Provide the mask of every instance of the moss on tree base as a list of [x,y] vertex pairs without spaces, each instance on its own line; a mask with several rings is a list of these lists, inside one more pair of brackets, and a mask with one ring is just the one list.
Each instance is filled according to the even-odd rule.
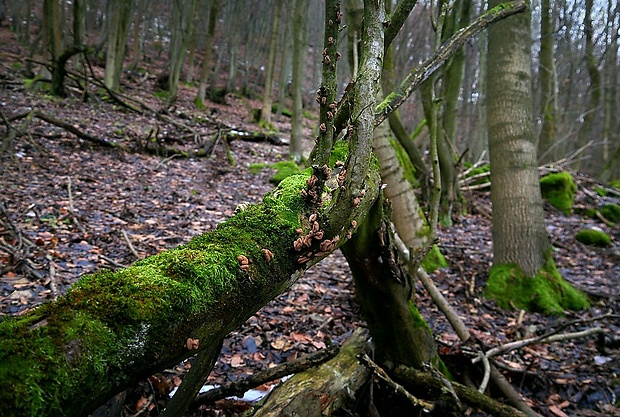
[[501,307],[506,309],[516,308],[540,312],[547,314],[562,314],[566,310],[581,310],[589,308],[589,302],[586,296],[562,278],[555,265],[553,260],[550,256],[545,266],[541,268],[535,276],[529,278],[516,263],[495,265],[491,269],[485,290],[485,296],[496,300]]

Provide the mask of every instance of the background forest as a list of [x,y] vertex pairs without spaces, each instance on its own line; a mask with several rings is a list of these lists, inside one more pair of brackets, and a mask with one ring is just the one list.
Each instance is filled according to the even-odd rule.
[[[0,395],[0,407],[12,415],[238,415],[245,410],[252,415],[396,415],[429,411],[431,415],[617,415],[620,360],[618,353],[620,177],[619,65],[620,5],[611,0],[511,2],[450,0],[427,1],[203,0],[26,0],[19,2],[0,0],[0,163],[0,377],[14,388]],[[228,396],[272,390],[278,378],[297,373],[257,407]],[[196,395],[205,383],[232,387]]]

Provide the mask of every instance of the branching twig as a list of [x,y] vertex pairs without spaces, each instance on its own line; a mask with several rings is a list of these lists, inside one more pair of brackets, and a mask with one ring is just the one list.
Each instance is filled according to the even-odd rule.
[[413,404],[414,406],[421,407],[428,411],[433,410],[433,404],[427,401],[419,399],[411,394],[401,385],[392,380],[387,373],[366,354],[359,356],[360,361],[375,375],[385,382],[399,394],[403,396]]
[[339,350],[338,346],[335,345],[330,347],[285,363],[281,364],[238,381],[230,382],[222,386],[198,395],[190,408],[195,409],[204,404],[211,403],[220,399],[232,396],[241,396],[248,390],[269,382],[282,378],[285,376],[297,373],[321,364],[336,356]]
[[552,343],[558,341],[569,340],[586,337],[596,334],[605,333],[604,328],[596,327],[577,332],[551,335],[549,336],[538,337],[521,340],[505,344],[492,349],[486,352],[484,356],[477,357],[472,360],[473,364],[481,360],[509,352],[527,346],[535,344],[543,344]]
[[130,240],[126,231],[124,230],[122,230],[122,234],[124,239],[133,255],[139,260],[141,257],[136,250],[132,244]]

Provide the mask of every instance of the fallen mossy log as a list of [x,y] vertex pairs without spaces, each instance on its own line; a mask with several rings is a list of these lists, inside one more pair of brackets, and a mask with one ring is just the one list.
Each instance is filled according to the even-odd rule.
[[369,379],[370,371],[359,363],[357,356],[364,353],[367,346],[369,335],[367,330],[358,328],[344,344],[337,356],[319,366],[297,374],[275,388],[263,402],[252,412],[247,414],[256,417],[274,417],[311,416],[322,417],[329,416],[338,411],[342,411],[343,406],[353,405],[356,400],[355,396]]
[[273,367],[249,376],[243,379],[231,382],[198,395],[192,404],[192,409],[196,409],[204,404],[208,404],[227,397],[235,396],[242,397],[249,390],[274,381],[284,377],[290,375],[305,371],[310,368],[318,366],[336,356],[340,349],[336,344],[325,349],[297,358],[290,362],[285,362]]
[[[276,190],[264,196],[263,202],[243,210],[211,232],[195,237],[187,244],[145,259],[115,273],[106,270],[82,277],[65,295],[20,317],[4,319],[0,324],[0,378],[10,389],[0,390],[0,402],[4,417],[43,416],[84,416],[118,393],[153,373],[172,366],[197,353],[217,346],[228,333],[238,327],[263,306],[285,290],[308,268],[333,251],[337,245],[330,245],[329,251],[318,251],[321,241],[335,237],[315,231],[324,227],[329,210],[337,208],[326,201],[322,214],[300,191],[308,189],[309,172],[288,177]],[[353,211],[360,221],[378,194],[378,181],[373,181],[364,199]],[[299,232],[312,236],[307,247],[296,249],[294,244],[299,238]],[[347,229],[342,225],[340,240],[345,242]]]

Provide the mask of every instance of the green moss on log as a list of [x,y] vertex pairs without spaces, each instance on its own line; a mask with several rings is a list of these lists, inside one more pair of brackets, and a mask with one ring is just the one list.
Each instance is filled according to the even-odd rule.
[[587,297],[564,280],[556,268],[553,259],[549,256],[546,265],[541,268],[536,275],[532,277],[526,276],[519,266],[515,264],[506,264],[494,265],[491,269],[485,290],[486,297],[495,299],[500,306],[506,309],[515,308],[541,312],[547,314],[562,314],[566,310],[581,310],[586,309],[590,306]]
[[540,182],[542,197],[555,207],[567,215],[571,213],[574,201],[574,196],[577,188],[571,174],[567,172],[560,172],[546,175],[540,179]]
[[[0,378],[10,389],[0,390],[0,402],[3,416],[69,416],[86,415],[122,388],[134,384],[136,378],[177,363],[193,354],[184,347],[188,337],[199,339],[202,349],[214,344],[289,285],[299,267],[294,261],[292,243],[297,236],[295,229],[303,226],[300,219],[305,217],[306,204],[299,192],[309,176],[301,173],[285,179],[278,188],[264,197],[262,204],[251,206],[220,225],[213,231],[194,238],[187,244],[145,259],[117,272],[103,271],[84,276],[64,296],[21,317],[0,321]],[[239,255],[245,256],[250,262],[247,270],[240,267]],[[264,248],[274,255],[270,260],[265,257]]]
[[582,229],[576,233],[575,238],[580,242],[586,245],[594,246],[599,247],[608,247],[611,243],[611,239],[609,235],[602,231],[593,229]]

